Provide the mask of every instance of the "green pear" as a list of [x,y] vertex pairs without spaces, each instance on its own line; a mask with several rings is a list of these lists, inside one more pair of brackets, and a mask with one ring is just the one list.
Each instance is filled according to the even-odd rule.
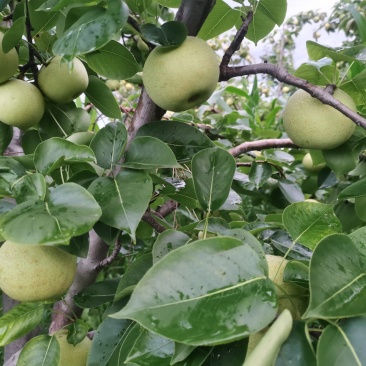
[[164,47],[156,47],[149,55],[145,63],[143,71],[143,82],[148,94],[155,104],[164,109],[176,112],[193,108],[205,102],[212,94],[216,88],[219,77],[219,66],[216,54],[202,39],[188,36],[184,42],[178,46]]
[[23,302],[27,302],[51,300],[59,297],[65,293],[72,284],[76,271],[76,257],[58,248],[53,246],[18,244],[7,240],[0,248],[0,287],[7,295],[16,300]]
[[49,99],[57,103],[62,104],[70,102],[82,94],[87,88],[89,80],[86,69],[82,62],[78,58],[73,59],[70,69],[68,63],[63,61],[60,56],[55,56],[47,66],[41,68],[38,77],[38,83],[41,90]]
[[3,52],[2,45],[3,37],[3,33],[0,32],[0,83],[2,83],[6,81],[12,77],[16,72],[18,67],[19,61],[18,55],[14,47],[9,52],[5,53]]
[[308,299],[306,290],[292,283],[288,282],[283,282],[283,276],[286,265],[289,261],[280,256],[271,255],[267,254],[266,257],[269,268],[269,278],[275,283],[276,291],[279,299],[278,308],[278,313],[282,313],[284,309],[288,309],[291,313],[292,317],[296,320],[301,318],[301,315],[305,312],[307,305]]
[[17,127],[24,130],[37,126],[43,115],[45,110],[45,104],[43,96],[37,87],[30,83],[22,80],[14,79],[0,84],[0,119],[3,123]]
[[[354,131],[356,126],[350,119],[332,107],[324,104],[303,90],[297,90],[289,99],[284,109],[283,116],[284,128],[290,139],[297,145],[303,148],[326,150],[335,148],[342,144],[350,138]],[[343,104],[352,110],[356,112],[356,106],[352,98],[342,90],[336,89],[333,96]]]
[[314,163],[310,153],[306,153],[303,158],[302,163],[306,171],[313,173],[317,172],[327,165],[325,163],[321,163],[316,165],[314,165]]
[[67,334],[68,334],[67,330],[61,330],[57,332],[56,331],[55,336],[60,346],[60,357],[59,361],[58,366],[86,366],[87,362],[87,358],[91,347],[92,342],[87,336],[79,343],[75,345],[68,343],[67,338]]
[[107,85],[110,90],[114,91],[119,89],[120,87],[120,82],[119,80],[115,80],[109,79],[107,80],[106,80],[105,84]]

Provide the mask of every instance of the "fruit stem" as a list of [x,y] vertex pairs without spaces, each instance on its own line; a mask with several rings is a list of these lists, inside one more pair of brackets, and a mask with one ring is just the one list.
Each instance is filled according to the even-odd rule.
[[332,95],[333,95],[335,91],[337,88],[337,86],[333,84],[327,84],[325,90],[327,92]]

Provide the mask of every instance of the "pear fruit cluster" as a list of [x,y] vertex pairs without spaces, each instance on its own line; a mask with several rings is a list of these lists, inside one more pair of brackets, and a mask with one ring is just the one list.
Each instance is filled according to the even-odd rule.
[[7,295],[16,300],[23,302],[43,301],[55,299],[61,296],[68,290],[72,283],[76,272],[76,257],[54,246],[20,244],[6,240],[0,249],[0,287]]
[[178,46],[162,47],[156,47],[149,55],[146,60],[143,71],[143,82],[148,94],[155,104],[164,109],[176,112],[183,111],[197,106],[207,101],[214,91],[216,87],[219,77],[219,65],[216,55],[206,42],[196,37],[188,36],[184,42]]
[[[355,129],[355,124],[347,117],[332,107],[324,104],[303,90],[297,90],[289,99],[284,109],[283,116],[284,128],[290,139],[297,145],[303,148],[325,150],[333,149],[339,146],[348,140],[352,135]],[[356,106],[352,98],[347,93],[337,88],[332,96],[352,110],[356,112]]]
[[65,62],[61,62],[61,57],[55,56],[48,65],[41,68],[38,76],[39,89],[33,83],[26,81],[12,78],[16,73],[18,68],[19,60],[15,47],[5,54],[2,47],[4,35],[0,32],[0,121],[8,125],[17,127],[23,130],[27,130],[38,125],[45,111],[45,104],[44,95],[54,102],[62,104],[70,102],[84,92],[88,85],[88,75],[84,66],[80,60],[74,59],[69,65]]

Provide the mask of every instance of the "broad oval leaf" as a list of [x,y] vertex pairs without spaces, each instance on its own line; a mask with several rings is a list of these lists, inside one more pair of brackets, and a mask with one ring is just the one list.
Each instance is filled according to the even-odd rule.
[[[96,331],[88,358],[87,366],[121,365],[124,363],[112,363],[113,359],[123,362],[127,355],[123,359],[121,356],[120,349],[125,342],[127,335],[131,333],[131,330],[135,324],[128,320],[118,320],[107,317],[100,325]],[[133,344],[126,345],[130,350]]]
[[90,193],[82,187],[74,183],[65,183],[51,191],[46,201],[30,200],[16,206],[15,208],[4,215],[1,221],[0,230],[1,235],[6,239],[19,243],[30,244],[46,244],[50,245],[59,244],[68,244],[71,238],[89,231],[99,218],[102,212],[100,207]]
[[308,308],[303,316],[304,318],[315,317],[324,319],[356,316],[366,314],[365,304],[366,300],[366,258],[364,253],[362,254],[349,236],[342,234],[334,234],[325,238],[319,243],[314,251],[310,264],[310,300]]
[[114,36],[126,23],[129,11],[127,6],[124,2],[117,0],[112,0],[108,2],[108,9],[94,7],[80,18],[54,43],[53,48],[54,54],[64,56],[71,59],[81,54],[88,53],[103,46],[109,42]]
[[35,303],[21,303],[17,305],[3,315],[0,319],[0,346],[4,346],[10,343],[24,335],[28,333],[38,325],[41,321],[43,317],[44,307],[43,303],[33,302]]
[[106,169],[111,169],[113,164],[115,164],[119,161],[121,157],[127,142],[127,132],[126,128],[123,123],[116,121],[108,124],[104,127],[99,130],[93,139],[90,144],[91,149],[93,150],[97,160],[97,164],[102,167]]
[[100,221],[108,225],[125,231],[130,234],[134,241],[136,229],[142,217],[148,206],[152,191],[152,182],[150,177],[146,174],[140,171],[124,170],[114,178],[101,177],[97,179],[90,185],[89,190],[99,204],[102,209],[102,214]]
[[34,160],[37,170],[44,175],[47,175],[56,169],[64,165],[69,164],[83,162],[95,162],[95,157],[93,152],[89,147],[82,145],[78,145],[58,137],[54,137],[40,143],[34,153]]
[[117,318],[129,318],[137,321],[150,331],[176,341],[191,345],[210,345],[237,340],[261,329],[274,319],[277,309],[277,300],[272,282],[266,278],[267,263],[249,246],[236,239],[227,237],[218,237],[199,241],[179,248],[166,255],[149,270],[137,285],[127,305],[119,312],[110,316]]
[[187,36],[187,30],[185,24],[179,21],[168,21],[160,27],[154,24],[150,23],[145,24],[141,26],[141,33],[146,40],[155,45],[168,46],[177,46],[183,43]]
[[366,325],[366,317],[355,317],[357,318],[343,319],[338,323],[334,323],[326,327],[320,338],[317,349],[317,354],[318,366],[325,366],[329,365],[336,366],[357,366],[366,364],[366,349],[363,342],[364,333]]
[[137,136],[150,136],[158,138],[169,146],[175,155],[178,161],[190,160],[196,153],[204,149],[213,147],[214,145],[209,138],[196,128],[185,123],[174,121],[157,121],[153,123],[146,124],[138,130]]
[[109,79],[118,80],[124,80],[133,76],[138,72],[142,70],[132,53],[124,46],[116,41],[112,40],[103,47],[95,51],[85,55],[86,60],[89,66],[97,73]]
[[285,227],[290,234],[294,242],[299,243],[311,249],[314,249],[321,239],[331,234],[342,232],[342,227],[340,222],[334,213],[332,205],[309,202],[297,202],[287,207],[283,213],[283,223]]
[[60,354],[60,347],[56,337],[45,335],[41,335],[31,339],[24,347],[21,352],[18,359],[17,366],[38,366],[42,365],[53,366],[58,366],[59,362]]
[[230,189],[235,171],[236,167],[234,158],[225,150],[216,147],[203,150],[197,153],[192,160],[192,175],[197,198],[203,209],[210,212],[217,210],[224,204],[229,195]]
[[112,118],[117,119],[121,119],[121,111],[119,106],[113,94],[106,84],[97,77],[93,75],[89,75],[89,83],[87,88],[85,94],[92,104],[106,116]]
[[123,166],[136,169],[147,169],[170,168],[178,168],[180,167],[171,149],[165,143],[154,137],[147,136],[145,137],[137,137],[133,139],[125,155]]

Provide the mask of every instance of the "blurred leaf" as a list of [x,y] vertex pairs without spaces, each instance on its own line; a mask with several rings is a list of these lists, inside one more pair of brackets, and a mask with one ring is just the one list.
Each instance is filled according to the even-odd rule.
[[63,245],[62,249],[67,252],[76,256],[80,258],[86,258],[89,250],[89,234],[88,232],[81,235],[72,237],[70,241],[68,246]]
[[362,339],[366,325],[366,317],[355,317],[357,318],[344,319],[337,323],[333,323],[327,326],[323,332],[320,338],[317,349],[318,366],[327,365],[342,366],[340,365],[355,366],[366,364],[366,350],[362,341]]
[[34,303],[21,303],[6,312],[0,319],[0,346],[4,346],[12,342],[33,330],[41,321],[43,317],[44,309],[43,303],[32,302]]
[[117,276],[117,278],[103,280],[95,283],[87,287],[78,293],[74,296],[74,300],[77,305],[82,308],[93,308],[109,302],[114,299],[118,284],[120,280]]
[[136,136],[149,136],[158,138],[169,146],[175,155],[178,161],[189,160],[198,152],[207,148],[213,147],[214,145],[210,139],[196,128],[185,123],[174,121],[157,121],[153,123],[146,124],[139,129]]
[[20,178],[26,174],[25,170],[21,164],[12,158],[6,157],[0,157],[0,196],[11,196],[12,190],[12,185]]
[[146,174],[140,171],[122,170],[115,178],[103,177],[97,179],[90,185],[89,190],[99,204],[102,209],[102,214],[100,221],[110,226],[126,231],[132,238],[135,242],[135,232],[138,225],[149,204],[150,197],[152,193],[152,182],[150,177]]
[[[306,329],[306,325],[304,322],[296,321],[293,323],[293,327],[289,336],[282,346],[280,350],[275,363],[274,366],[281,366],[285,365],[294,366],[317,366],[316,359],[311,346],[309,343],[305,329]],[[329,364],[335,365],[336,364],[330,363]]]
[[93,7],[76,21],[53,45],[53,51],[55,55],[67,56],[69,60],[79,55],[91,52],[105,45],[123,28],[127,21],[129,9],[124,2],[117,0],[109,0],[107,9],[100,7]]
[[12,25],[10,29],[6,32],[3,38],[2,45],[2,49],[4,53],[7,53],[18,44],[20,40],[21,40],[25,30],[25,17],[21,17],[16,20]]
[[34,37],[41,32],[49,30],[53,28],[56,24],[58,20],[59,13],[55,12],[56,13],[51,13],[37,10],[43,4],[44,0],[33,0],[28,4],[29,8],[29,13],[30,21],[32,25],[32,33],[33,37]]
[[300,202],[300,201],[304,201],[305,198],[300,187],[295,183],[286,179],[280,179],[278,183],[280,189],[285,198],[291,203]]
[[95,162],[95,157],[93,152],[89,147],[82,145],[77,145],[71,142],[58,137],[54,137],[40,143],[34,153],[34,160],[37,170],[44,175],[48,175],[53,171],[64,165],[80,162]]
[[337,233],[342,231],[342,226],[338,219],[335,215],[333,210],[333,206],[319,203],[307,202],[297,202],[287,207],[283,213],[283,223],[295,242],[297,242],[311,249],[315,248],[321,239],[331,234]]
[[181,22],[177,21],[170,21],[165,23],[160,27],[157,26],[151,23],[143,24],[141,27],[141,33],[144,39],[153,44],[157,46],[177,46],[183,43],[187,36],[187,30],[185,24]]
[[4,123],[0,122],[0,154],[1,156],[9,145],[13,137],[13,127]]
[[101,215],[101,210],[97,203],[90,193],[80,186],[74,183],[66,183],[57,187],[50,192],[45,202],[37,200],[29,200],[18,205],[2,217],[0,228],[0,233],[7,239],[18,243],[31,244],[45,244],[49,245],[60,244],[68,244],[71,237],[77,236],[89,231]]
[[58,366],[59,362],[60,354],[60,347],[56,337],[45,335],[40,335],[31,339],[24,347],[21,351],[17,362],[17,366],[38,366],[42,365],[53,366]]
[[356,9],[352,4],[349,4],[347,7],[347,11],[349,11],[356,22],[358,30],[358,34],[360,37],[362,41],[362,43],[365,43],[366,41],[366,18],[358,11]]
[[209,14],[201,28],[198,34],[198,37],[207,40],[213,38],[234,27],[240,16],[240,11],[233,9],[227,4],[221,0],[217,0],[212,10]]
[[218,237],[199,241],[179,248],[166,255],[147,272],[137,285],[127,305],[111,317],[135,319],[147,329],[170,339],[190,345],[208,345],[237,340],[261,329],[274,319],[276,312],[276,297],[273,285],[265,276],[267,264],[264,258],[260,258],[252,248],[236,239],[227,237]]
[[86,54],[85,57],[88,64],[95,72],[109,79],[118,80],[124,80],[133,76],[138,72],[142,70],[140,65],[139,65],[131,52],[124,46],[116,41],[111,40],[103,47],[93,52]]
[[80,319],[77,319],[77,320],[67,326],[68,333],[67,336],[67,341],[74,346],[84,340],[84,339],[87,335],[88,329],[89,328],[88,324],[84,321]]
[[249,178],[250,182],[254,184],[257,188],[264,184],[271,176],[272,174],[272,169],[271,165],[265,162],[259,162],[259,163],[254,161],[252,164],[251,169],[249,174]]
[[353,183],[342,190],[338,196],[338,199],[346,199],[356,197],[361,197],[366,195],[366,178],[361,180]]
[[307,81],[315,85],[325,86],[328,84],[333,83],[334,78],[338,79],[339,72],[335,65],[327,65],[320,67],[316,67],[318,66],[308,63],[304,63],[295,71],[294,75]]
[[[222,345],[215,346],[210,353],[207,360],[203,364],[203,366],[215,366],[242,365],[244,361],[246,353],[248,338],[246,338],[241,340],[234,342]],[[189,364],[186,365],[189,366]]]
[[90,74],[88,87],[85,92],[86,95],[92,104],[102,113],[106,116],[112,118],[117,119],[121,119],[121,111],[119,106],[113,94],[106,84],[97,77]]
[[137,137],[133,139],[125,155],[125,159],[123,163],[123,166],[136,169],[147,169],[170,168],[178,168],[180,167],[171,149],[164,143],[158,139],[153,137],[148,136],[146,137]]
[[306,318],[312,317],[325,319],[358,316],[366,313],[364,305],[366,300],[366,252],[361,253],[351,238],[343,234],[334,234],[326,237],[318,244],[314,251],[310,264],[310,304],[303,317]]
[[283,281],[286,282],[291,282],[297,285],[306,289],[308,289],[309,277],[309,266],[306,264],[302,262],[298,261],[291,261],[289,262],[288,262],[285,268],[283,275]]
[[97,164],[102,167],[106,169],[112,169],[113,165],[117,163],[121,157],[127,142],[127,132],[126,128],[122,122],[116,121],[109,123],[104,127],[99,130],[93,139],[90,144],[90,148],[93,150],[97,160]]
[[26,175],[22,177],[16,181],[12,188],[13,196],[17,202],[17,203],[21,203],[31,199],[40,200],[44,200],[46,196],[47,192],[47,187],[45,179],[43,175],[39,173],[33,173],[35,174]]
[[236,167],[234,158],[225,150],[216,147],[203,150],[197,153],[192,160],[192,175],[197,198],[204,210],[211,212],[217,210],[226,200],[229,194],[231,185]]

